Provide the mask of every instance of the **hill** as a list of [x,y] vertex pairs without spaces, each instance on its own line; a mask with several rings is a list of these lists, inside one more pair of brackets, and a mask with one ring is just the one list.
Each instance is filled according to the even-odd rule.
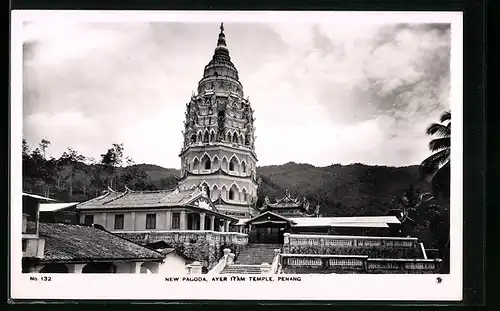
[[[331,216],[370,215],[381,215],[386,213],[388,209],[393,208],[393,199],[402,196],[403,192],[411,185],[418,189],[427,190],[425,184],[419,179],[418,166],[399,167],[371,166],[362,164],[342,165],[338,164],[325,167],[318,167],[308,164],[299,164],[291,162],[281,165],[275,165],[258,167],[257,171],[262,180],[259,190],[258,205],[262,204],[264,197],[268,195],[271,199],[282,197],[288,188],[293,196],[301,197],[306,196],[313,205],[319,204],[321,214]],[[70,168],[61,170],[56,173],[56,181],[50,189],[50,195],[56,199],[74,201],[83,201],[99,195],[106,187],[103,168],[96,164],[90,165],[80,162]],[[125,184],[132,189],[143,190],[168,189],[176,186],[176,177],[180,174],[179,170],[148,164],[136,164],[123,168],[117,168],[117,175],[122,176],[114,181],[113,188],[123,191]],[[29,176],[23,175],[24,191],[45,194],[41,184]]]
[[320,204],[320,213],[330,216],[375,215],[381,215],[386,213],[388,209],[392,208],[394,199],[402,196],[404,191],[411,185],[418,189],[428,190],[426,186],[419,178],[418,166],[399,167],[373,166],[360,164],[344,165],[337,164],[325,167],[317,167],[307,164],[299,164],[291,162],[283,165],[278,165],[259,167],[258,172],[262,179],[262,183],[259,193],[260,202],[268,194],[270,198],[283,196],[285,189],[289,189],[292,195],[299,196],[305,196],[314,204]]

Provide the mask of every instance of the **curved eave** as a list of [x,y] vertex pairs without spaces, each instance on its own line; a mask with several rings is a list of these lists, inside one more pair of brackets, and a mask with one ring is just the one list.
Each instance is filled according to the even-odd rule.
[[195,206],[196,205],[187,204],[189,205],[185,205],[185,207],[193,209],[204,212],[208,214],[213,214],[219,216],[220,218],[224,218],[233,221],[238,222],[239,220],[238,218],[226,215],[221,213],[217,211],[209,210]]
[[218,170],[208,173],[194,173],[190,171],[186,170],[185,171],[184,175],[180,177],[176,177],[177,181],[182,181],[186,179],[189,176],[210,176],[221,175],[230,177],[235,178],[248,179],[252,180],[255,184],[258,184],[257,181],[250,176],[245,176],[233,175],[226,172],[220,168]]
[[181,157],[185,154],[188,150],[196,148],[205,149],[212,147],[221,147],[244,152],[249,152],[254,158],[255,162],[258,162],[258,159],[254,151],[248,148],[249,149],[242,149],[238,147],[235,147],[229,144],[223,143],[203,143],[205,144],[192,146],[187,147],[182,150],[181,151],[178,156]]
[[243,206],[247,207],[249,206],[248,203],[232,202],[228,202],[222,198],[220,196],[219,198],[211,202],[215,205],[215,204],[222,205]]

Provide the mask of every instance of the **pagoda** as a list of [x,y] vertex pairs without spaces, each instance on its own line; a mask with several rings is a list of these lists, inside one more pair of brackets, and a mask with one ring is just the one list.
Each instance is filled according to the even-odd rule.
[[258,184],[256,172],[256,164],[258,160],[255,151],[255,132],[253,112],[248,98],[244,98],[243,87],[239,79],[238,72],[231,60],[226,42],[223,24],[221,24],[217,44],[211,61],[205,66],[203,77],[198,84],[197,93],[193,94],[186,108],[183,134],[183,146],[179,156],[181,160],[181,175],[179,180],[179,188],[188,189],[201,186],[220,212],[239,218],[247,218],[259,212],[255,209]]

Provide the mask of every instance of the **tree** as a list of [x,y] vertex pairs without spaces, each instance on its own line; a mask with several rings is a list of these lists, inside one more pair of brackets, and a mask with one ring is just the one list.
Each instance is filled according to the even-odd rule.
[[43,158],[46,159],[46,150],[50,144],[50,141],[44,139],[43,138],[39,144],[39,147],[41,151]]
[[23,160],[25,157],[29,157],[30,149],[29,145],[27,143],[26,139],[23,139],[22,142],[22,150]]
[[105,166],[105,170],[108,174],[108,186],[113,187],[113,181],[116,176],[116,168],[122,164],[123,160],[123,144],[118,144],[114,143],[112,148],[108,149],[106,153],[101,155],[101,164]]
[[[429,193],[426,192],[422,193],[419,190],[415,189],[413,185],[410,185],[401,198],[393,200],[393,209],[389,210],[387,214],[397,216],[401,223],[409,222],[416,225],[419,224],[428,227],[432,216],[437,209],[437,205],[433,204],[434,197]],[[411,232],[407,232],[409,235]]]
[[[450,170],[451,140],[451,111],[445,111],[440,118],[440,123],[432,123],[427,129],[426,133],[429,135],[435,135],[439,137],[430,141],[429,147],[434,153],[423,161],[420,166],[422,177],[431,183],[434,194],[446,202],[444,204],[440,204],[445,206],[444,210],[439,211],[439,216],[436,217],[442,224],[436,227],[439,232],[446,230],[446,238],[442,238],[438,244],[438,248],[443,258],[443,264],[442,269],[445,274],[449,268],[449,215],[446,206],[449,202],[450,194]],[[445,244],[441,241],[447,240]]]
[[449,199],[450,191],[450,165],[451,143],[451,111],[446,111],[441,115],[440,122],[442,123],[433,123],[427,128],[426,133],[429,135],[435,135],[438,137],[430,141],[429,148],[434,153],[423,161],[420,166],[421,172],[421,176],[426,180],[431,182],[434,192],[442,196],[446,199]]
[[74,186],[73,188],[74,178],[76,174],[79,167],[79,164],[85,161],[85,156],[78,154],[78,152],[70,147],[68,147],[66,152],[63,153],[61,157],[57,160],[58,174],[58,186],[63,179],[69,186],[69,197],[70,199],[73,195]]

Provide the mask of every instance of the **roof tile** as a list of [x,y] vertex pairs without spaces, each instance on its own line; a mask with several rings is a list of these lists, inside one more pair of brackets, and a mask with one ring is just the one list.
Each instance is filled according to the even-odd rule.
[[164,257],[160,253],[135,243],[104,230],[92,226],[74,225],[55,223],[40,223],[40,236],[45,237],[44,261],[52,262],[55,261],[77,261],[100,260],[159,260]]

